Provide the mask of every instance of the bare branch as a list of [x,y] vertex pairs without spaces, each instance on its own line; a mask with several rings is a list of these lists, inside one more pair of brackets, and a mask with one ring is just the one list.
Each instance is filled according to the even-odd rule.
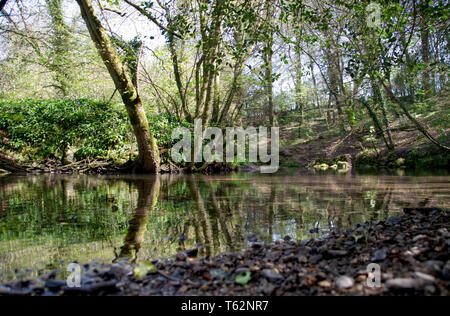
[[172,30],[169,29],[161,24],[152,14],[145,10],[143,8],[129,0],[124,0],[125,2],[126,3],[134,8],[139,12],[150,20],[154,23],[161,29],[181,39],[183,39],[183,36],[180,35]]

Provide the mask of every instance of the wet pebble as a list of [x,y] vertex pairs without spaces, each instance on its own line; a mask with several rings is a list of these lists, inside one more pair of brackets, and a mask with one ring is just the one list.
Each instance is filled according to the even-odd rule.
[[447,261],[442,270],[442,277],[446,280],[450,280],[450,260],[448,261]]
[[325,257],[330,258],[337,258],[344,257],[348,255],[348,252],[344,250],[328,250],[326,251],[325,252]]
[[348,289],[354,286],[354,279],[348,276],[341,276],[336,280],[336,284],[337,288],[342,289]]
[[374,262],[380,262],[385,260],[387,256],[387,253],[385,249],[382,249],[375,251],[372,256],[371,261]]
[[416,272],[412,275],[417,279],[419,279],[427,283],[434,283],[435,281],[435,277],[431,275],[420,272]]
[[272,269],[264,269],[262,272],[262,276],[269,280],[269,281],[274,282],[280,281],[284,279],[282,275],[279,274],[279,273]]
[[444,264],[442,261],[434,260],[428,260],[423,263],[423,266],[427,272],[432,273],[436,273],[440,272]]
[[397,278],[389,280],[385,284],[388,289],[397,290],[409,290],[416,289],[420,288],[422,284],[423,284],[421,280],[409,278]]
[[67,283],[66,281],[51,279],[45,282],[45,288],[49,289],[51,291],[57,291],[61,289],[63,287],[67,285]]

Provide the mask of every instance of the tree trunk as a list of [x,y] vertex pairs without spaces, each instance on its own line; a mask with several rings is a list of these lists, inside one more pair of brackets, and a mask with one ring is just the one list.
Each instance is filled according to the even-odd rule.
[[295,90],[296,110],[300,110],[300,117],[299,121],[300,125],[303,125],[304,121],[304,109],[302,97],[302,71],[301,48],[301,33],[296,36],[296,46],[297,44],[296,51],[296,71]]
[[69,28],[64,21],[64,16],[62,6],[62,0],[46,0],[48,12],[51,18],[52,33],[51,44],[52,51],[51,54],[51,60],[48,67],[54,74],[55,85],[60,91],[63,98],[69,95],[72,87],[73,78],[68,69],[70,63],[69,56],[71,47],[71,33]]
[[[334,99],[337,111],[339,123],[340,130],[345,131],[343,116],[342,102],[342,98],[341,94],[345,91],[340,91],[339,87],[340,83],[339,84],[340,79],[339,60],[338,53],[335,49],[331,48],[327,48],[326,53],[327,57],[328,75],[330,94],[330,99]],[[333,118],[333,123],[335,120]]]
[[267,100],[267,109],[269,117],[269,122],[270,126],[276,126],[276,121],[274,105],[273,96],[273,48],[274,40],[273,36],[272,23],[273,5],[270,0],[265,3],[266,17],[266,24],[265,37],[263,50],[264,72],[265,70],[264,76],[265,92]]
[[424,67],[422,70],[422,89],[426,92],[431,91],[430,73],[429,69],[430,57],[430,49],[429,44],[430,40],[429,38],[430,33],[427,24],[427,18],[428,0],[423,0],[421,4],[420,30],[421,36],[421,50],[422,60]]
[[110,38],[95,14],[94,9],[90,0],[77,0],[83,18],[89,31],[91,38],[95,44],[114,82],[117,89],[120,93],[127,110],[136,138],[138,146],[139,156],[137,163],[140,170],[147,172],[158,173],[160,162],[159,153],[156,141],[150,130],[143,106],[141,98],[137,89],[133,82],[130,74],[126,69],[112,43]]
[[378,136],[382,138],[386,146],[389,148],[389,143],[386,137],[382,128],[382,126],[376,114],[373,110],[371,106],[365,101],[362,101],[363,106],[368,110],[369,115],[372,119],[373,122]]
[[212,118],[212,122],[217,122],[218,120],[220,109],[220,74],[218,74],[220,73],[216,74],[214,81],[214,88],[213,107]]
[[273,94],[273,70],[272,55],[273,57],[272,49],[272,45],[270,42],[267,47],[267,51],[265,57],[266,66],[265,67],[265,81],[266,89],[267,103],[269,115],[269,120],[270,126],[276,126],[276,121],[274,105]]
[[[390,129],[389,120],[388,120],[383,97],[379,86],[377,82],[375,81],[373,77],[371,79],[372,88],[375,102],[380,106],[382,112],[383,122],[385,127],[387,138],[385,137],[383,129],[381,130],[383,133],[383,137],[385,141],[387,148],[391,151],[395,149],[395,147],[393,143],[392,137]],[[375,112],[372,114],[376,116]]]
[[[226,123],[228,114],[236,93],[239,87],[239,79],[242,74],[246,62],[250,56],[255,44],[249,45],[244,53],[239,60],[235,63],[233,71],[233,77],[232,82],[224,102],[224,105],[216,123],[221,124]],[[245,39],[246,38],[241,38],[243,44]]]

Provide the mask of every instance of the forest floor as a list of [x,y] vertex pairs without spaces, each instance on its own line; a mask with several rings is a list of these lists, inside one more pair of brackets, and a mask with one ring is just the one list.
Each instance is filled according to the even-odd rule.
[[[335,230],[323,239],[305,241],[297,243],[287,237],[272,244],[253,243],[252,248],[240,254],[226,254],[211,258],[195,258],[198,250],[192,250],[177,254],[172,258],[134,265],[124,262],[113,264],[88,264],[83,267],[80,287],[66,287],[66,281],[56,279],[58,272],[51,273],[36,280],[16,281],[0,286],[0,295],[167,295],[171,296],[200,295],[211,296],[240,295],[275,295],[280,296],[291,295],[450,295],[450,210],[426,209],[405,209],[405,215],[391,218],[384,222],[365,223],[347,231]],[[379,266],[369,267],[373,263]]]
[[[309,126],[309,131],[299,128],[297,123],[281,126],[281,139],[280,162],[286,166],[297,166],[307,168],[311,168],[314,164],[332,160],[341,156],[348,155],[355,164],[377,167],[386,167],[400,158],[405,159],[406,167],[427,167],[444,168],[448,167],[448,153],[443,160],[442,154],[406,117],[399,117],[391,122],[391,130],[393,141],[395,145],[395,152],[390,154],[382,140],[378,139],[375,143],[367,140],[370,135],[370,128],[371,122],[364,122],[357,124],[353,130],[345,132],[340,131],[336,125],[327,127],[324,121],[314,122]],[[448,146],[450,145],[450,100],[442,98],[437,106],[437,110],[432,111],[426,115],[416,115],[417,119],[428,128],[435,137]]]

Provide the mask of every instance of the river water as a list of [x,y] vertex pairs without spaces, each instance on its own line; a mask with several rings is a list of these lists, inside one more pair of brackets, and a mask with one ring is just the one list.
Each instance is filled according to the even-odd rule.
[[127,176],[66,176],[60,175],[6,176],[0,177],[0,282],[38,276],[55,269],[65,270],[70,262],[88,263],[94,261],[109,263],[125,258],[138,261],[148,261],[173,255],[180,251],[200,246],[200,254],[207,256],[225,252],[239,252],[254,241],[271,242],[288,236],[296,240],[323,237],[334,227],[349,228],[358,223],[383,220],[391,216],[401,215],[404,207],[423,206],[450,207],[450,177],[445,173],[434,175],[407,175],[403,172],[394,175],[334,174],[311,175],[294,170],[285,170],[273,175],[242,173],[212,176],[196,175]]

